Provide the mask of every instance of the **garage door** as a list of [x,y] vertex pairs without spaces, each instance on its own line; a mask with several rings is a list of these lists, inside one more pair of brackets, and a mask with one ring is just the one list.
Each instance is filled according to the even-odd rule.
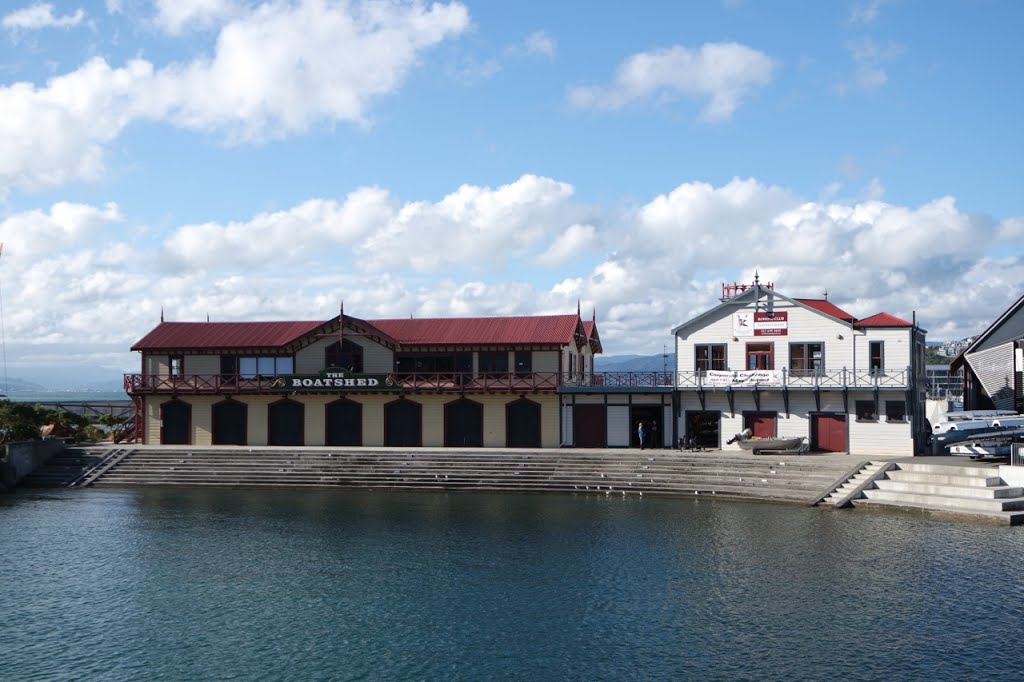
[[812,422],[812,449],[829,452],[844,452],[848,451],[846,435],[846,415],[814,415]]
[[577,405],[574,409],[574,440],[576,447],[592,447],[601,448],[606,447],[606,438],[607,428],[606,409],[604,405]]

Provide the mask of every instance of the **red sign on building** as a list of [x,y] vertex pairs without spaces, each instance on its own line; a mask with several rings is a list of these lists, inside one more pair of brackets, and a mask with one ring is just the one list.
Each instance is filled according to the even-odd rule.
[[785,336],[788,332],[788,312],[777,312],[773,313],[761,312],[754,312],[753,328],[754,336]]

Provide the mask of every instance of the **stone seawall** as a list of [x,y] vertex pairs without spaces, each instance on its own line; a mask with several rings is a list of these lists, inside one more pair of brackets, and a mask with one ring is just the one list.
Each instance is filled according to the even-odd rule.
[[38,467],[65,448],[64,441],[55,439],[8,444],[0,457],[0,488],[14,488],[22,479],[30,474]]

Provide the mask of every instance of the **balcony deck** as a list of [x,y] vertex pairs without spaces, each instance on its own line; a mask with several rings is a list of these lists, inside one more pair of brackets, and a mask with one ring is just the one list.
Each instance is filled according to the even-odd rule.
[[563,374],[560,392],[614,392],[628,390],[724,391],[743,389],[784,390],[838,390],[909,389],[909,369],[885,371],[871,370],[850,370],[843,368],[816,372],[792,372],[785,370],[754,372],[724,370],[712,373],[700,371],[656,372],[607,372],[590,375]]
[[909,370],[849,370],[844,368],[810,373],[781,370],[762,372],[724,371],[635,372],[571,373],[549,372],[499,373],[394,373],[387,375],[386,385],[373,389],[349,386],[343,388],[283,389],[288,377],[231,375],[187,375],[125,374],[125,390],[129,395],[178,394],[233,395],[251,394],[404,392],[425,393],[523,393],[527,392],[596,393],[699,391],[762,390],[808,391],[833,390],[905,390],[909,388]]
[[360,384],[341,386],[324,386],[292,389],[287,376],[211,375],[188,375],[172,376],[152,374],[126,374],[124,378],[125,391],[130,395],[178,394],[201,395],[315,394],[411,392],[464,393],[505,392],[509,393],[536,392],[553,392],[559,387],[560,373],[554,372],[499,373],[392,373],[378,386],[373,388]]

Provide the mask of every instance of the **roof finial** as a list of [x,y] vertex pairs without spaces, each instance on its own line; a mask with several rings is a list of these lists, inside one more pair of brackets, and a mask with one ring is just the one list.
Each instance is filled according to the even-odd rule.
[[827,302],[828,298],[828,292],[826,288],[825,291],[823,293],[824,298]]
[[592,323],[593,321],[596,325],[596,306],[594,306],[592,310]]
[[579,298],[578,297],[577,304],[577,316],[581,318],[581,303]]
[[160,321],[161,323],[164,322],[164,311],[163,307],[161,307],[160,316]]
[[207,323],[211,322],[210,321],[210,316],[208,312],[206,318]]
[[759,286],[760,282],[759,281],[759,274],[756,270],[755,272],[755,276],[754,281],[755,286]]

